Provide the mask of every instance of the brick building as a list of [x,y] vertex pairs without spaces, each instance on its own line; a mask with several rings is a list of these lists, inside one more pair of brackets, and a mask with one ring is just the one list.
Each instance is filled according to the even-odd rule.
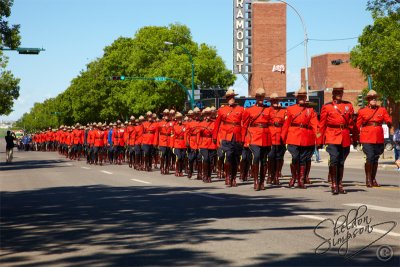
[[[252,45],[251,49],[252,57],[252,72],[249,83],[249,96],[254,96],[257,89],[261,87],[265,89],[268,97],[273,92],[277,92],[279,96],[286,96],[286,72],[281,70],[286,68],[286,4],[273,2],[271,3],[254,2],[252,5]],[[273,70],[275,65],[275,72]]]
[[[360,70],[351,66],[349,62],[350,57],[350,53],[329,53],[320,55],[311,57],[311,65],[308,71],[310,91],[324,91],[324,103],[331,101],[332,93],[332,87],[335,82],[341,82],[344,86],[344,99],[353,103],[356,110],[358,110],[357,101],[357,96],[361,93],[364,88],[368,87],[368,84]],[[304,84],[304,67],[301,71],[301,83]]]

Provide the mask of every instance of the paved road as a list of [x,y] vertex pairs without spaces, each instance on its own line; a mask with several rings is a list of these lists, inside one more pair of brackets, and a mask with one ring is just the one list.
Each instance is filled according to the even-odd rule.
[[[2,266],[163,266],[203,266],[207,265],[238,266],[399,266],[400,236],[399,173],[392,170],[379,170],[379,180],[383,187],[370,189],[363,186],[363,170],[359,168],[346,168],[345,173],[347,195],[331,196],[326,180],[326,164],[316,164],[310,173],[314,183],[306,190],[271,187],[264,191],[253,192],[251,182],[242,183],[236,188],[226,188],[223,182],[215,180],[210,184],[171,175],[162,177],[158,172],[147,173],[134,171],[126,166],[89,166],[85,162],[69,161],[52,152],[16,152],[14,162],[6,166],[4,150],[0,150],[1,243],[0,262]],[[349,230],[340,227],[349,212]],[[389,254],[387,248],[391,248],[394,254],[388,261],[384,261]],[[357,220],[355,224],[350,223],[358,210]],[[283,174],[289,174],[289,168],[285,165]],[[348,242],[344,242],[348,231],[350,235]],[[337,223],[336,231],[332,223]]]

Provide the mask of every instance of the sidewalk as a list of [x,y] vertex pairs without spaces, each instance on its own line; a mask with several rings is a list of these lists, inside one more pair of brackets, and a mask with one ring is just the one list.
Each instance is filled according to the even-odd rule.
[[[358,152],[357,150],[351,149],[348,157],[345,163],[345,167],[359,169],[364,169],[365,157],[364,152]],[[379,162],[379,169],[383,170],[392,171],[400,175],[400,172],[397,171],[396,166],[394,162],[394,151],[385,151],[385,153],[381,155]],[[327,166],[329,157],[329,155],[324,149],[319,150],[320,156],[320,162],[311,161],[314,166]],[[291,159],[291,154],[286,150],[285,157],[285,163],[289,163]]]

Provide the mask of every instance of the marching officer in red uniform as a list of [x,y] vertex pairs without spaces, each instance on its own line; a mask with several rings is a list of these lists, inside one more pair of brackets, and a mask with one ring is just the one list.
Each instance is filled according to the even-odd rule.
[[359,110],[356,124],[358,131],[359,129],[360,136],[359,140],[362,145],[362,149],[366,156],[365,170],[366,178],[366,187],[380,187],[376,180],[376,175],[378,167],[378,161],[380,156],[384,150],[384,137],[382,125],[384,121],[390,129],[391,127],[392,121],[386,109],[377,105],[377,101],[378,95],[374,90],[370,90],[367,95],[368,106]]
[[152,158],[153,154],[154,144],[156,142],[157,130],[157,123],[153,121],[152,115],[152,111],[148,111],[146,114],[147,118],[147,121],[143,122],[143,133],[142,148],[144,156],[144,165],[145,171],[151,171],[152,167]]
[[94,148],[93,152],[94,156],[94,161],[95,165],[97,165],[99,161],[101,166],[102,165],[103,157],[102,151],[104,146],[104,132],[102,129],[102,124],[100,121],[98,124],[94,124],[93,136],[94,140]]
[[118,120],[116,129],[113,130],[112,135],[113,146],[114,154],[114,160],[115,164],[117,164],[121,165],[122,163],[122,157],[123,149],[125,144],[124,137],[124,133],[125,131],[121,124],[121,122],[122,121]]
[[202,168],[201,167],[202,173],[202,180],[207,183],[211,183],[211,179],[212,167],[211,163],[214,158],[216,154],[216,145],[212,141],[212,135],[214,128],[215,123],[211,118],[211,109],[207,107],[202,111],[203,117],[203,121],[199,123],[199,130],[197,139],[199,144],[198,146],[200,151]]
[[218,115],[215,123],[213,135],[213,142],[216,143],[219,134],[222,149],[226,155],[225,170],[226,168],[226,182],[228,186],[235,187],[236,186],[236,176],[242,150],[242,144],[243,140],[242,135],[242,119],[244,111],[244,108],[238,105],[235,101],[235,94],[234,90],[230,89],[226,92],[225,96],[228,102],[226,106],[222,107],[218,110]]
[[183,177],[184,162],[184,159],[186,155],[186,149],[187,145],[185,140],[186,138],[186,129],[185,124],[184,126],[182,122],[183,116],[179,111],[175,115],[176,122],[173,127],[173,137],[172,139],[174,143],[174,147],[173,151],[176,156],[176,162],[175,167],[176,165],[175,176]]
[[297,103],[294,105],[287,108],[287,117],[282,128],[281,136],[284,142],[288,145],[287,147],[292,156],[292,164],[290,165],[292,176],[291,180],[289,182],[289,187],[293,187],[297,179],[298,183],[298,187],[303,189],[307,188],[304,183],[307,171],[306,168],[307,162],[312,156],[315,146],[318,123],[316,112],[311,108],[306,105],[307,93],[303,87],[296,93]]
[[135,147],[134,145],[135,157],[134,168],[137,170],[142,170],[143,168],[142,160],[143,154],[142,156],[143,151],[141,146],[142,146],[143,135],[144,129],[143,124],[144,120],[144,116],[139,116],[139,119],[136,121],[135,119]]
[[251,170],[254,181],[254,190],[265,190],[264,182],[266,172],[265,172],[267,156],[271,148],[271,134],[269,129],[270,115],[270,108],[264,105],[265,91],[262,87],[256,90],[256,104],[249,108],[245,109],[243,116],[242,138],[244,144],[246,137],[249,142],[249,148],[252,152],[253,158]]
[[344,163],[350,151],[350,146],[353,139],[353,145],[356,146],[357,140],[357,130],[354,124],[353,117],[354,111],[353,106],[350,102],[342,100],[344,87],[342,83],[338,82],[333,85],[332,96],[332,102],[329,102],[323,105],[321,111],[317,143],[320,148],[324,144],[328,145],[326,150],[330,156],[329,172],[332,182],[332,192],[335,196],[339,193],[346,194],[342,184],[344,169]]
[[286,109],[281,107],[279,103],[280,98],[279,98],[277,93],[272,93],[270,96],[271,107],[270,116],[270,122],[269,127],[271,134],[271,139],[272,145],[270,153],[268,155],[268,174],[267,183],[270,184],[280,185],[279,177],[280,177],[284,161],[284,155],[286,151],[286,147],[282,140],[281,135],[282,127],[286,118]]
[[188,150],[188,166],[189,164],[188,173],[188,178],[191,178],[193,172],[195,160],[197,164],[197,179],[201,181],[201,167],[199,159],[200,159],[198,148],[197,137],[199,131],[199,127],[198,126],[200,122],[200,109],[196,106],[193,111],[193,116],[191,121],[190,121],[186,124],[187,128],[186,127],[187,133],[187,139],[186,141],[189,149]]
[[170,110],[166,109],[163,112],[163,119],[159,122],[158,127],[158,139],[156,143],[159,149],[161,154],[160,163],[160,168],[161,174],[168,174],[169,172],[169,162],[171,155],[172,152],[170,146],[170,139],[172,138],[173,132],[173,125],[170,121],[169,115],[169,111]]
[[135,137],[135,117],[132,115],[130,118],[130,123],[129,121],[128,125],[125,130],[126,140],[125,142],[128,147],[127,147],[129,158],[129,168],[132,168],[134,159],[134,155]]
[[80,128],[80,124],[78,123],[76,123],[75,128],[72,132],[73,144],[72,152],[73,156],[74,159],[78,159],[78,162],[80,159],[80,155],[82,147],[83,141],[83,137],[84,133]]

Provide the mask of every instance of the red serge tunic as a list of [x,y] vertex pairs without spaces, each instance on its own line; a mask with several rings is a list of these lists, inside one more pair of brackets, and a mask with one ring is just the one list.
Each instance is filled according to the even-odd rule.
[[170,146],[173,133],[173,124],[169,121],[168,121],[163,120],[159,122],[158,127],[158,140],[157,145],[162,147],[166,147]]
[[217,149],[217,145],[212,142],[212,136],[214,128],[215,122],[216,121],[203,121],[199,123],[198,127],[199,129],[197,138],[198,142],[198,148],[201,149],[209,149],[213,150]]
[[287,118],[284,123],[282,130],[281,136],[283,140],[286,144],[301,146],[314,146],[316,142],[316,137],[318,122],[316,114],[313,108],[301,106],[297,104],[287,108]]
[[271,108],[270,115],[270,124],[269,128],[271,133],[271,137],[272,145],[281,145],[281,135],[282,129],[286,116],[286,109],[278,107],[279,108]]
[[181,149],[185,149],[186,147],[185,137],[186,135],[186,129],[184,125],[176,122],[173,128],[173,134],[174,148]]
[[249,145],[266,146],[271,146],[271,134],[269,129],[270,113],[270,108],[262,106],[256,106],[256,105],[249,108],[245,109],[243,116],[243,123],[242,132],[243,142],[248,141]]
[[74,129],[72,132],[73,138],[73,144],[76,145],[84,143],[82,142],[83,138],[83,131],[82,131],[78,129]]
[[187,123],[186,127],[187,131],[187,140],[191,149],[198,149],[198,145],[197,136],[199,131],[199,127],[200,122],[194,120],[192,121]]
[[96,147],[103,147],[104,145],[104,131],[100,130],[95,130],[93,131],[94,145]]
[[125,143],[130,146],[134,146],[135,144],[135,127],[131,125],[130,124],[127,128],[126,126],[125,135],[125,139],[126,137]]
[[113,129],[112,135],[113,145],[116,146],[124,146],[125,144],[124,138],[124,134],[125,130],[122,128],[115,128],[117,129]]
[[224,141],[222,140],[231,141],[242,142],[242,127],[241,129],[242,123],[242,119],[244,108],[236,104],[231,106],[225,106],[219,109],[217,117],[215,124],[213,135],[213,139],[215,140]]
[[319,125],[319,130],[317,144],[332,144],[341,145],[344,147],[349,147],[351,144],[351,138],[350,133],[352,133],[353,141],[357,141],[357,131],[352,117],[354,113],[353,107],[351,103],[346,101],[342,101],[341,103],[335,103],[331,102],[327,103],[322,107]]
[[136,126],[135,127],[135,145],[140,145],[142,144],[143,134],[143,125],[141,124]]
[[372,108],[370,107],[366,107],[359,110],[356,125],[359,130],[360,134],[360,143],[379,144],[384,144],[384,135],[382,126],[383,122],[390,124],[393,122],[385,108],[381,107]]
[[156,122],[152,122],[146,121],[147,122],[143,122],[143,135],[142,144],[152,145],[156,144],[157,140],[156,135],[157,137],[157,124]]

